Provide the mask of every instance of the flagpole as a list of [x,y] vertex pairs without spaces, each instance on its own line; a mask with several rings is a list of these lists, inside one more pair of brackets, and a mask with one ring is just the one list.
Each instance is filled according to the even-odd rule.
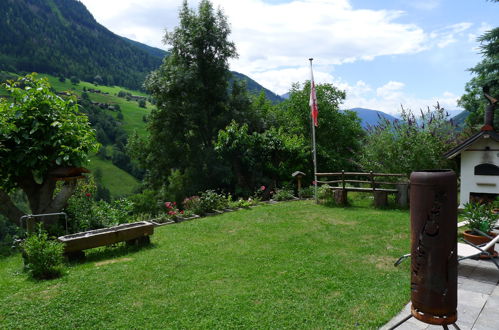
[[[314,120],[311,114],[312,135],[313,153],[314,177],[314,197],[316,204],[318,204],[317,189],[317,169],[316,148],[315,127],[315,125]],[[309,58],[310,63],[311,77],[311,94],[314,83],[312,64],[313,58]]]

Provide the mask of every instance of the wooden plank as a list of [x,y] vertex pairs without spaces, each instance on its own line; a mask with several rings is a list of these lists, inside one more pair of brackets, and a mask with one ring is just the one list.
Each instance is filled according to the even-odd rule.
[[[370,173],[358,172],[343,172],[345,173],[339,172],[333,172],[331,173],[316,173],[317,176],[340,176],[344,174],[345,175],[368,176],[370,175]],[[394,173],[373,173],[372,172],[373,176],[388,177],[407,177],[407,175],[406,174]]]
[[[373,188],[369,188],[353,187],[345,187],[345,190],[350,191],[369,192],[373,192]],[[391,193],[395,193],[399,190],[395,189],[379,188],[375,188],[374,191],[381,191]],[[341,187],[330,187],[327,189],[336,190],[343,190],[343,188]]]

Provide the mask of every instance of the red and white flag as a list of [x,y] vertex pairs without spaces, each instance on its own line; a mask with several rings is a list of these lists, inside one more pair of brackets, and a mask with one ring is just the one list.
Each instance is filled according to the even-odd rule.
[[311,86],[310,99],[309,103],[311,110],[311,115],[313,122],[314,126],[318,127],[318,111],[317,100],[316,91],[313,74],[312,67],[311,68]]

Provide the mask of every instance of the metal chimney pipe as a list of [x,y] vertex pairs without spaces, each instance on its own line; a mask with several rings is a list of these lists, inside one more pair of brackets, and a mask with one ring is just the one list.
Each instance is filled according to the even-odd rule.
[[494,129],[494,111],[498,100],[487,94],[487,90],[488,89],[484,88],[484,96],[489,100],[489,104],[485,110],[484,125],[481,129],[483,131],[493,131]]
[[455,172],[448,170],[433,170],[427,171],[413,172],[410,177],[410,185],[411,249],[411,315],[421,321],[429,324],[440,325],[446,325],[455,323],[457,319],[457,199],[457,178]]

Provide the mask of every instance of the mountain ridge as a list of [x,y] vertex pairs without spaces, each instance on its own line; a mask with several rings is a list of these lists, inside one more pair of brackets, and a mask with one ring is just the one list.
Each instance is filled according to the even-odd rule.
[[[169,52],[117,35],[99,23],[81,1],[73,0],[1,0],[0,6],[0,71],[19,72],[39,72],[67,78],[72,78],[100,84],[122,86],[137,90],[141,89],[146,76],[152,71],[157,69]],[[280,97],[244,74],[232,71],[233,79],[244,80],[249,91],[257,94],[263,91],[273,103],[283,101]]]

